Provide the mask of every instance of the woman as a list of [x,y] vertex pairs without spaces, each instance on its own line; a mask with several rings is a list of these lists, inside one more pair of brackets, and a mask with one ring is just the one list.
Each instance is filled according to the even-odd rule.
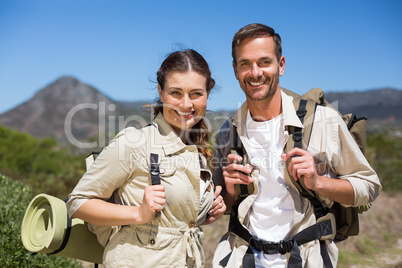
[[[217,187],[214,193],[208,161],[212,159],[212,153],[208,145],[209,133],[203,117],[206,111],[208,95],[215,84],[207,63],[202,56],[193,50],[175,51],[165,59],[157,73],[158,89],[160,99],[155,109],[156,115],[152,123],[141,129],[127,128],[119,133],[102,152],[71,193],[67,204],[69,214],[90,223],[90,229],[97,235],[98,239],[105,247],[103,262],[104,267],[191,267],[203,267],[205,262],[202,247],[203,233],[199,225],[213,222],[223,214],[226,208],[220,193],[221,188]],[[160,184],[151,186],[151,154],[156,155],[158,159]]]

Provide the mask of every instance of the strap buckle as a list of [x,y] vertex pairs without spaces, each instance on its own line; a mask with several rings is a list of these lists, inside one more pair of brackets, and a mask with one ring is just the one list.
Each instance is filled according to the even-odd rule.
[[253,237],[252,237],[249,242],[252,247],[256,250],[270,255],[273,254],[278,254],[278,253],[283,255],[292,250],[295,240],[293,239],[282,240],[278,242],[273,242],[261,240],[257,238]]
[[291,252],[292,249],[295,241],[293,240],[295,239],[286,239],[288,240],[283,240],[279,242],[280,248],[279,253],[282,254],[286,254],[287,252]]

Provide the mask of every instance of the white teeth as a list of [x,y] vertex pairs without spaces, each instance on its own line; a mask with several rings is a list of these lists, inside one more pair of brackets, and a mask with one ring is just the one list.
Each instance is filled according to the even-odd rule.
[[192,114],[192,112],[185,112],[177,111],[178,114],[182,116],[187,116]]
[[257,82],[251,82],[249,83],[253,86],[259,86],[263,84],[263,82],[255,83]]

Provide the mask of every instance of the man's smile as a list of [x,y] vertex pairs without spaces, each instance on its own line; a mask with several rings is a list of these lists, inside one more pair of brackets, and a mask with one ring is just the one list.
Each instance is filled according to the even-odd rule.
[[264,82],[248,82],[253,86],[260,86],[264,84]]

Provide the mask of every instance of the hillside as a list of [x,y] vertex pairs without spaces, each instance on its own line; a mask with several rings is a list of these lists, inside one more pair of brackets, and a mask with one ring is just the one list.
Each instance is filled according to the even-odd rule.
[[367,117],[370,123],[374,124],[378,124],[402,122],[402,91],[400,90],[388,88],[378,89],[366,91],[356,92],[327,93],[325,96],[327,100],[340,110],[341,113],[354,113],[358,115],[363,115]]
[[0,123],[4,126],[20,131],[28,133],[38,138],[47,137],[53,137],[60,141],[73,143],[77,141],[83,142],[95,136],[99,139],[108,139],[120,129],[124,127],[122,124],[129,125],[136,125],[136,122],[119,122],[119,116],[126,116],[136,114],[146,118],[145,111],[140,111],[140,107],[145,103],[141,102],[128,103],[115,101],[106,96],[96,89],[88,85],[84,84],[72,77],[61,77],[36,93],[31,99],[9,111],[0,115]]

